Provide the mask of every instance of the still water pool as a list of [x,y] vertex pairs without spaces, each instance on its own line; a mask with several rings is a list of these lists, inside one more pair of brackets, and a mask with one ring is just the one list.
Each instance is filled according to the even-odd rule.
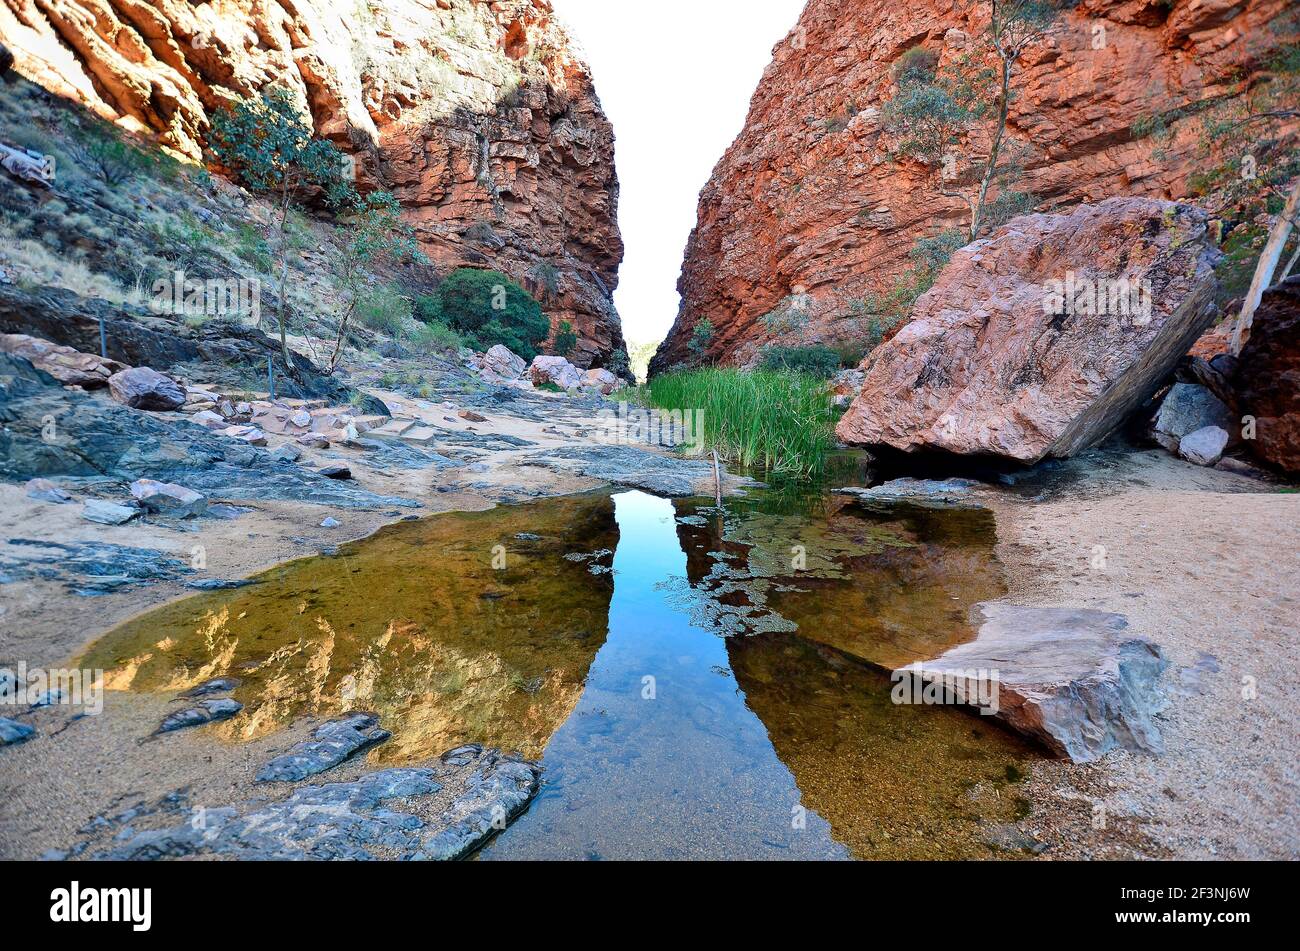
[[974,635],[966,617],[973,603],[1003,594],[991,515],[983,510],[935,510],[904,505],[876,509],[836,494],[759,491],[718,508],[709,500],[672,501],[631,490],[563,498],[393,525],[330,556],[300,560],[264,573],[253,586],[188,598],[136,618],[103,637],[79,663],[107,670],[108,689],[175,692],[224,674],[241,678],[239,717],[205,728],[231,743],[272,733],[299,716],[374,709],[394,738],[368,754],[373,764],[413,764],[470,741],[542,759],[545,785],[528,812],[489,845],[480,858],[924,858],[989,856],[988,830],[1024,814],[1016,782],[1034,751],[992,723],[954,708],[895,706],[886,669],[937,653]]

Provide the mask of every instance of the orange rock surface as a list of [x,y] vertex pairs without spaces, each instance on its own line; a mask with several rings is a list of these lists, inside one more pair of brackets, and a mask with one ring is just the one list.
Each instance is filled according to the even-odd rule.
[[581,366],[600,365],[625,347],[612,298],[624,249],[616,222],[618,190],[613,158],[613,136],[585,66],[545,0],[389,0],[381,4],[345,4],[319,0],[221,0],[200,4],[171,0],[0,0],[0,30],[24,75],[189,158],[199,158],[211,113],[224,102],[279,82],[297,92],[317,131],[353,156],[360,183],[392,190],[403,203],[427,254],[441,270],[461,265],[494,267],[510,274],[540,298],[554,326],[570,320],[580,338],[573,360]]
[[[689,343],[697,323],[708,318],[714,329],[707,354],[712,360],[748,364],[764,343],[861,342],[866,323],[853,302],[888,289],[911,264],[907,256],[917,238],[969,224],[966,199],[942,195],[929,168],[904,160],[892,161],[880,109],[893,93],[892,66],[907,49],[922,44],[947,64],[966,54],[987,23],[988,4],[947,0],[809,0],[796,28],[780,43],[753,99],[745,128],[718,164],[700,197],[697,227],[689,241],[679,285],[683,300],[679,317],[652,365],[656,371],[690,359]],[[1179,199],[1189,196],[1189,178],[1197,169],[1200,131],[1193,122],[1176,123],[1177,115],[1234,94],[1237,80],[1260,69],[1281,47],[1290,0],[1087,0],[1067,6],[1049,37],[1029,47],[1016,72],[1007,133],[1023,156],[1024,174],[1017,188],[1037,196],[1040,211],[1122,195]],[[955,150],[955,183],[968,186],[980,171],[968,159],[984,147],[978,132]],[[1134,135],[1134,123],[1155,116],[1167,117],[1172,136]],[[759,318],[779,308],[791,309],[795,331],[771,330]]]

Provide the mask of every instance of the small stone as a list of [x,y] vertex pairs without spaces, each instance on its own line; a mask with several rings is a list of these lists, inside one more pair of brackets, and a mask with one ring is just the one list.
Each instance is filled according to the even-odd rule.
[[1200,466],[1214,466],[1221,458],[1230,438],[1228,432],[1217,426],[1206,426],[1181,437],[1178,452],[1183,459]]
[[267,435],[260,429],[253,426],[231,426],[222,431],[222,435],[256,446],[265,446],[267,442]]
[[186,402],[185,391],[172,379],[147,367],[134,367],[115,373],[108,381],[111,394],[115,400],[133,408],[154,411],[170,411],[180,409]]
[[311,415],[305,410],[300,410],[290,415],[288,422],[294,426],[305,429],[311,425],[312,419]]
[[103,500],[87,500],[84,505],[82,513],[83,520],[106,525],[119,525],[124,524],[141,513],[138,508]]
[[470,422],[481,423],[488,422],[487,417],[471,410],[461,410],[458,414],[460,418]]
[[202,515],[206,512],[207,498],[195,491],[173,483],[164,483],[147,479],[140,479],[130,485],[132,495],[149,511],[180,518]]
[[227,427],[228,423],[221,415],[216,412],[204,409],[194,414],[191,421],[203,426],[208,429],[223,429]]
[[320,523],[320,527],[331,529],[340,527],[341,523],[336,519],[332,517],[327,517]]
[[308,433],[297,437],[296,442],[301,445],[309,448],[324,449],[330,447],[330,441],[328,437],[320,433]]
[[57,504],[62,504],[72,501],[71,495],[48,479],[36,478],[27,482],[25,486],[27,496],[35,500]]
[[353,477],[350,468],[344,465],[330,465],[324,467],[319,470],[320,474],[330,479],[339,480],[349,480]]
[[269,453],[270,458],[277,461],[290,462],[297,462],[301,457],[302,453],[299,447],[291,443],[286,443],[277,447]]

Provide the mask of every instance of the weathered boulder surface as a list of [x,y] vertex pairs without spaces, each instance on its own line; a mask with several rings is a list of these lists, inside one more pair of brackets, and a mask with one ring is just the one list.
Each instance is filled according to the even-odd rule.
[[159,411],[171,411],[180,409],[185,404],[185,391],[175,380],[147,367],[135,367],[123,370],[110,377],[108,384],[113,397],[119,402],[136,409]]
[[887,446],[904,451],[939,450],[962,455],[990,455],[1032,464],[1048,456],[1067,457],[1099,442],[1152,394],[1214,317],[1216,252],[1208,238],[1205,213],[1191,207],[1153,199],[1116,198],[1058,215],[1028,215],[1013,219],[994,234],[959,251],[914,308],[912,321],[864,361],[865,378],[858,396],[836,429],[847,443]]
[[1074,762],[1089,762],[1116,748],[1158,754],[1164,752],[1164,741],[1152,716],[1163,708],[1166,699],[1158,681],[1168,665],[1159,647],[1144,639],[1127,633],[1127,621],[1123,616],[1094,610],[1024,607],[989,601],[974,609],[983,622],[975,639],[935,658],[900,668],[926,682],[954,683],[956,696],[974,701],[980,691],[972,678],[996,672],[997,698],[994,716]]
[[582,374],[580,384],[582,388],[587,389],[597,390],[604,395],[609,395],[619,388],[621,381],[611,372],[604,369],[591,369]]
[[1153,426],[1152,436],[1158,443],[1171,452],[1177,453],[1182,439],[1191,433],[1212,425],[1229,432],[1234,426],[1232,411],[1207,388],[1198,384],[1176,383],[1162,401]]
[[506,380],[514,380],[522,377],[528,366],[527,361],[513,353],[510,349],[500,344],[496,344],[487,350],[483,356],[483,368],[492,372]]
[[27,359],[36,367],[48,373],[63,384],[80,386],[86,389],[96,389],[108,386],[111,375],[128,368],[124,364],[25,334],[15,333],[0,334],[0,350]]
[[207,499],[200,493],[180,485],[172,483],[165,483],[150,479],[140,479],[132,483],[130,487],[132,495],[146,510],[178,518],[185,518],[204,514],[207,509]]
[[564,390],[574,389],[580,386],[582,379],[581,372],[565,358],[557,356],[537,356],[528,369],[530,381],[535,385],[552,384]]
[[1233,381],[1240,415],[1255,417],[1255,438],[1244,443],[1255,457],[1292,475],[1300,476],[1300,274],[1266,291],[1254,316],[1251,334],[1237,361]]
[[18,69],[34,81],[191,158],[199,158],[213,112],[232,97],[252,95],[273,84],[289,87],[316,131],[352,156],[360,184],[394,192],[426,253],[443,272],[455,266],[491,266],[511,275],[541,298],[554,326],[568,319],[580,336],[574,360],[587,367],[625,349],[612,297],[624,249],[617,223],[618,185],[613,157],[614,139],[584,62],[546,0],[395,0],[371,6],[315,0],[280,3],[234,0],[211,5],[169,0],[91,3],[0,3],[0,30],[16,56]]
[[1181,439],[1178,452],[1183,459],[1201,466],[1213,466],[1220,460],[1229,441],[1229,435],[1225,430],[1217,426],[1206,426],[1186,435]]
[[[948,65],[971,53],[988,23],[988,4],[919,0],[902,7],[892,0],[809,0],[792,32],[779,44],[753,96],[744,128],[717,165],[699,198],[696,228],[689,241],[679,284],[682,310],[652,365],[652,373],[690,359],[694,327],[707,318],[714,328],[707,360],[745,365],[764,343],[860,342],[869,319],[853,304],[888,291],[915,263],[908,257],[917,239],[970,224],[966,197],[977,188],[988,136],[983,127],[955,149],[951,171],[890,158],[898,143],[883,127],[881,105],[896,94],[891,70],[907,50],[920,44]],[[1052,34],[1030,45],[1017,65],[1007,131],[1012,151],[1025,172],[1014,188],[1041,199],[1043,211],[1124,194],[1185,200],[1196,192],[1196,174],[1207,168],[1197,116],[1208,103],[1231,100],[1258,84],[1237,80],[1262,75],[1291,39],[1289,0],[1087,0],[1064,5]],[[761,319],[793,296],[801,302],[800,320],[786,333],[773,332]],[[1143,132],[1156,116],[1169,134]]]
[[201,700],[194,706],[180,710],[168,715],[156,730],[156,734],[164,734],[205,724],[229,719],[239,713],[243,708],[242,703],[226,698]]

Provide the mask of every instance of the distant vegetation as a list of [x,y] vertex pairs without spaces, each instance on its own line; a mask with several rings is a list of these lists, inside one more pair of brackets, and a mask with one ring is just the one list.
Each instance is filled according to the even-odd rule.
[[840,351],[825,345],[810,345],[808,346],[770,346],[764,349],[760,364],[762,369],[777,371],[785,370],[806,373],[817,378],[828,379],[836,374],[842,365],[842,356]]
[[709,368],[674,372],[656,376],[639,392],[646,405],[662,409],[703,410],[704,445],[717,451],[722,459],[745,466],[757,466],[782,475],[807,476],[821,472],[835,443],[833,413],[826,381],[803,372]]
[[447,275],[433,295],[417,298],[416,315],[426,323],[442,325],[463,335],[470,346],[483,351],[496,344],[502,344],[527,361],[540,354],[544,342],[550,334],[550,325],[538,302],[505,274],[496,271],[459,268]]

